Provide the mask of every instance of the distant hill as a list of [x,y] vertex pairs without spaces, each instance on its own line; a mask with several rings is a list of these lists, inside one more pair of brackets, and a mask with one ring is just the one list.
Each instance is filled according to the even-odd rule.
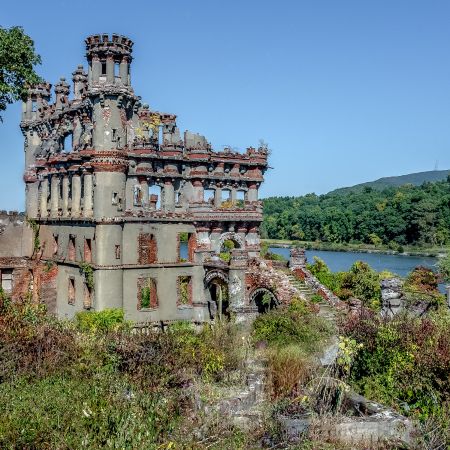
[[410,184],[418,186],[426,182],[433,182],[445,180],[450,173],[450,170],[436,170],[432,171],[428,171],[398,176],[384,177],[374,181],[359,184],[349,187],[340,188],[329,192],[328,194],[345,194],[351,192],[357,192],[366,187],[370,187],[377,190],[381,190],[388,187],[393,187]]

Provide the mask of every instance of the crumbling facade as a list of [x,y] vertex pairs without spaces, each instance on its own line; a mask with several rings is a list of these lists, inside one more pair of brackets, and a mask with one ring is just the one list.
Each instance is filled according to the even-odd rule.
[[[76,312],[85,309],[124,308],[126,318],[137,322],[181,320],[206,321],[218,315],[234,313],[240,316],[257,311],[265,288],[249,283],[250,262],[259,256],[259,229],[262,219],[262,206],[257,194],[267,167],[267,148],[249,148],[242,154],[230,150],[214,151],[204,136],[186,131],[181,137],[174,115],[154,111],[135,94],[131,85],[132,41],[124,36],[92,35],[86,39],[87,74],[81,65],[73,73],[73,97],[69,97],[70,85],[62,78],[54,87],[55,100],[51,102],[51,85],[46,83],[33,87],[23,108],[21,127],[25,140],[26,215],[33,225],[35,234],[26,239],[36,244],[37,233],[39,246],[28,244],[27,256],[39,261],[45,270],[40,270],[48,277],[45,293],[39,294],[60,317],[73,317]],[[223,257],[224,244],[232,242],[231,256]]]

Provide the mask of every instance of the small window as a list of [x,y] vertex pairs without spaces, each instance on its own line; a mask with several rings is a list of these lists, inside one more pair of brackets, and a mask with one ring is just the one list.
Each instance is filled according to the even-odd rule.
[[147,233],[140,233],[138,240],[138,263],[143,265],[152,264],[157,261],[157,243],[155,238],[153,234]]
[[89,263],[92,262],[92,240],[90,239],[85,239],[84,250],[84,261]]
[[119,201],[119,197],[117,192],[113,192],[112,195],[112,205],[118,205]]
[[142,190],[140,186],[141,185],[135,185],[133,189],[133,200],[134,206],[142,206],[142,198],[143,200]]
[[152,278],[138,278],[138,310],[152,308],[156,308],[158,305],[157,288],[156,281]]
[[119,245],[115,245],[115,257],[116,259],[120,259],[121,257],[121,246]]
[[69,278],[68,291],[68,304],[73,305],[75,304],[76,293],[75,288],[75,279],[72,277]]
[[32,112],[37,112],[37,102],[36,100],[32,100]]
[[85,282],[84,287],[84,291],[83,308],[86,309],[91,309],[92,307],[92,290]]
[[120,64],[119,62],[115,62],[114,65],[114,75],[115,77],[119,77],[120,71]]
[[72,133],[68,134],[63,138],[63,149],[65,153],[72,151],[73,145],[73,137]]
[[75,236],[71,235],[69,237],[68,255],[68,259],[71,261],[75,261],[76,257],[76,241]]
[[103,61],[101,64],[101,73],[102,75],[106,75],[107,73],[107,66],[106,61]]
[[111,140],[112,142],[116,142],[117,140],[117,129],[113,128],[112,131],[112,136]]
[[58,254],[59,239],[58,235],[53,235],[53,256],[57,256]]
[[1,281],[1,286],[2,290],[6,293],[11,293],[12,291],[13,271],[12,269],[2,269],[0,273]]
[[178,305],[192,305],[192,276],[179,276],[178,279]]

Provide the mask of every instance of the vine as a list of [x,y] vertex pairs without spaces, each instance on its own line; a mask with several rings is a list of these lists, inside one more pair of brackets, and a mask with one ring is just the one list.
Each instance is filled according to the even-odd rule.
[[36,220],[27,217],[26,220],[27,224],[29,225],[33,232],[33,253],[37,253],[40,249],[41,246],[39,236],[39,230],[40,228],[36,221]]
[[80,265],[80,270],[84,276],[86,281],[87,286],[91,289],[95,288],[94,287],[94,272],[93,268],[91,264],[86,262],[81,262]]

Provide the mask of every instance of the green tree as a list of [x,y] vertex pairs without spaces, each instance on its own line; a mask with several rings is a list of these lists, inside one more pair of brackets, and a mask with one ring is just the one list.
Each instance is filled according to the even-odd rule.
[[[33,39],[26,35],[21,27],[15,26],[8,29],[0,26],[0,112],[5,110],[8,104],[21,99],[26,99],[27,87],[29,85],[35,84],[41,81],[40,77],[34,72],[34,66],[41,63],[41,58],[35,51]],[[2,120],[0,115],[0,121]]]

